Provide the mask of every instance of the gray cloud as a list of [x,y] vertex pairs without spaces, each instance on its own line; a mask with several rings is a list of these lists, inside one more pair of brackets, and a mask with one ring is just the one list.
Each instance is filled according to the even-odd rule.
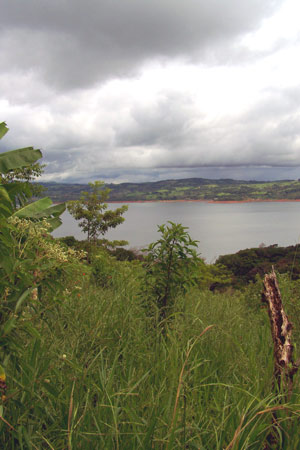
[[[152,107],[144,106],[140,104],[131,106],[130,113],[131,122],[124,124],[117,124],[115,128],[116,138],[116,144],[123,147],[133,147],[137,146],[142,147],[154,146],[178,148],[187,143],[189,132],[192,126],[191,121],[195,115],[195,106],[192,97],[189,93],[184,93],[168,91],[160,93]],[[196,117],[199,118],[199,112]]]
[[[140,148],[145,147],[154,149],[151,155],[151,164],[155,167],[223,167],[249,165],[254,166],[258,165],[285,166],[300,165],[300,119],[297,99],[300,93],[300,88],[286,91],[268,93],[253,108],[238,116],[225,117],[208,123],[205,116],[200,117],[196,107],[189,97],[180,95],[166,93],[153,109],[137,107],[133,107],[131,113],[132,121],[123,128],[117,129],[117,142],[120,147]],[[159,147],[159,152],[154,151]]]
[[[145,180],[165,177],[170,178],[180,176],[200,176],[216,178],[215,173],[222,177],[247,178],[262,177],[297,178],[300,165],[300,119],[297,100],[300,94],[300,88],[294,87],[280,91],[268,90],[262,98],[242,114],[225,116],[208,121],[206,115],[201,112],[190,94],[169,90],[161,91],[150,104],[141,99],[133,102],[125,97],[118,102],[119,109],[115,110],[115,103],[108,94],[91,106],[91,112],[87,111],[82,117],[79,111],[82,97],[65,98],[57,97],[48,107],[36,106],[29,108],[25,105],[14,111],[8,121],[11,130],[1,142],[3,149],[27,146],[33,143],[44,151],[45,161],[48,165],[45,180],[86,181],[99,178],[111,181]],[[279,168],[283,169],[281,177]],[[93,98],[92,91],[89,98]]]
[[240,0],[209,0],[153,0],[149,1],[133,0],[112,1],[108,0],[88,0],[84,2],[80,0],[65,1],[57,0],[26,0],[26,5],[20,1],[5,0],[2,5],[0,23],[1,30],[0,53],[0,67],[21,72],[33,71],[53,87],[64,90],[83,87],[113,77],[131,76],[146,61],[155,58],[182,58],[193,61],[212,56],[219,46],[223,46],[233,39],[258,27],[262,20],[277,8],[282,0],[255,0],[241,2]]
[[[266,49],[250,50],[241,40],[259,27],[285,0],[150,0],[86,0],[35,0],[17,1],[5,0],[1,8],[0,27],[0,57],[1,71],[0,120],[6,120],[11,131],[0,143],[0,151],[30,145],[42,149],[47,167],[45,179],[84,182],[95,179],[104,179],[108,181],[141,181],[192,176],[248,178],[297,178],[300,165],[300,121],[299,110],[300,90],[298,83],[277,81],[271,77],[253,90],[255,96],[234,108],[229,104],[238,96],[234,84],[230,84],[230,75],[243,68],[242,77],[249,71],[255,79],[254,66],[261,64],[274,64],[272,56],[286,50],[287,41],[281,38]],[[144,76],[157,63],[161,71],[173,64],[179,67],[211,69],[221,67],[229,70],[200,76],[199,85],[204,85],[204,91],[189,85],[189,74],[180,82],[165,81],[153,88],[151,80],[145,83]],[[204,93],[206,86],[213,104],[223,91],[229,90],[227,109],[212,114],[208,111]],[[251,89],[252,81],[249,74],[249,86],[244,82],[244,90]],[[168,73],[178,76],[176,68]]]

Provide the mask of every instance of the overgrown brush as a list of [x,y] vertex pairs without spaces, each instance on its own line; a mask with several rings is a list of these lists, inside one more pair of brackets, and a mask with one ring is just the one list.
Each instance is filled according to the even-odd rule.
[[[261,308],[259,280],[241,292],[229,290],[221,294],[204,290],[205,281],[214,273],[198,273],[204,265],[192,248],[195,244],[181,225],[160,226],[163,238],[149,247],[146,263],[118,261],[103,251],[93,254],[89,265],[80,262],[77,253],[62,246],[49,237],[48,223],[57,225],[63,206],[50,206],[47,199],[17,209],[17,203],[27,200],[24,188],[13,184],[9,187],[0,184],[0,282],[1,307],[0,316],[0,353],[2,365],[0,369],[0,442],[3,449],[148,449],[266,449],[266,438],[276,430],[277,446],[285,450],[300,449],[299,429],[300,401],[299,376],[295,381],[289,402],[281,392],[272,393],[273,354],[272,344],[266,312]],[[295,325],[295,341],[299,347],[300,298],[298,285],[282,275],[280,281],[288,312]],[[30,148],[15,151],[14,155],[0,154],[0,172],[5,173],[39,159],[41,153]],[[157,309],[159,321],[153,321],[152,308],[154,304]],[[7,130],[5,124],[0,124],[0,138]],[[222,272],[218,282],[226,280],[226,275]]]
[[[24,350],[20,361],[21,373],[11,364],[8,373],[13,380],[6,404],[6,419],[15,429],[11,429],[3,421],[0,425],[4,448],[53,448],[57,450],[67,448],[121,448],[198,448],[209,449],[240,448],[261,448],[270,427],[272,409],[277,408],[282,439],[282,448],[293,449],[298,446],[299,400],[299,388],[297,384],[290,404],[283,404],[271,393],[272,351],[270,335],[264,310],[249,310],[243,294],[215,294],[194,289],[189,291],[184,298],[178,298],[172,320],[168,323],[165,336],[158,336],[140,300],[140,281],[134,277],[135,267],[129,265],[124,274],[120,273],[118,284],[110,287],[84,287],[82,297],[67,293],[55,301],[49,298],[35,306],[31,316],[32,324],[39,332],[34,338],[23,334]],[[201,336],[204,330],[213,323],[212,328]],[[184,301],[185,311],[180,310]]]

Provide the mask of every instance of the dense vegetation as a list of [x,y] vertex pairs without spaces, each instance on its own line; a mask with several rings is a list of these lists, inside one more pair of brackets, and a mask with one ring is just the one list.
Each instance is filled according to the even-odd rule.
[[[109,198],[109,201],[147,201],[170,200],[191,200],[224,201],[267,200],[287,199],[292,200],[300,199],[300,181],[293,181],[289,180],[283,181],[266,182],[250,181],[242,181],[227,179],[214,180],[199,178],[193,178],[191,179],[168,180],[155,182],[135,183],[107,184],[106,186],[111,190]],[[78,199],[82,190],[89,190],[88,185],[76,184],[42,183],[47,190],[46,195],[48,195],[55,201],[66,201]]]
[[262,277],[266,273],[270,272],[272,270],[272,266],[280,273],[289,273],[290,278],[297,281],[300,277],[300,250],[298,246],[280,247],[277,245],[268,246],[268,247],[262,245],[261,247],[242,250],[234,254],[230,254],[222,256],[217,259],[216,264],[225,267],[231,275],[231,283],[235,286],[243,286],[250,282],[254,282],[258,276]]
[[[274,388],[272,381],[273,366],[272,343],[267,313],[261,306],[262,281],[245,284],[242,291],[228,285],[224,292],[212,292],[207,288],[214,282],[231,283],[223,266],[208,267],[198,256],[196,244],[182,225],[170,223],[160,226],[161,239],[149,246],[143,260],[129,258],[130,253],[117,254],[115,250],[95,239],[88,260],[84,251],[71,247],[84,246],[70,237],[60,241],[52,238],[50,232],[59,222],[59,215],[65,206],[51,206],[46,198],[28,205],[30,195],[27,184],[21,184],[12,177],[9,184],[0,184],[0,242],[1,248],[0,271],[0,391],[0,443],[2,449],[183,449],[247,449],[278,448],[294,450],[300,447],[300,395],[299,376],[295,380],[292,395]],[[295,326],[293,338],[296,346],[300,346],[300,302],[299,281],[290,279],[289,268],[286,273],[278,277],[286,309]],[[4,174],[34,162],[41,156],[40,151],[31,149],[0,154],[0,173]],[[277,436],[274,445],[268,439],[271,430]],[[8,129],[1,123],[0,136]]]

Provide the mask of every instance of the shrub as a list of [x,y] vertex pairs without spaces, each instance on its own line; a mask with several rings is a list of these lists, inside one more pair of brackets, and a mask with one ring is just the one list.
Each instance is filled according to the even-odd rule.
[[145,284],[148,295],[158,309],[159,319],[164,320],[169,314],[175,299],[176,295],[185,293],[187,289],[196,284],[198,273],[198,264],[200,260],[195,249],[197,246],[197,242],[192,240],[187,231],[187,228],[169,221],[167,225],[162,225],[158,227],[161,237],[158,241],[149,245],[145,252],[146,269]]

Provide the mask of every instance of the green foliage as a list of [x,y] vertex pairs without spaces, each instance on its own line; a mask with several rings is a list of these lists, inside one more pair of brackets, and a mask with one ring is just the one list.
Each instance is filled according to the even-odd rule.
[[[14,255],[15,243],[12,234],[14,231],[12,222],[8,219],[15,217],[27,219],[34,221],[39,221],[46,217],[49,228],[54,229],[62,223],[58,216],[65,210],[65,204],[52,206],[52,202],[49,198],[45,198],[31,204],[23,206],[31,196],[31,192],[27,184],[16,181],[12,181],[9,183],[0,183],[0,276],[9,276],[15,268],[16,261]],[[27,148],[11,151],[0,154],[0,177],[9,173],[13,170],[22,169],[33,163],[42,156],[40,150],[33,149],[31,146]],[[0,123],[0,136],[3,136],[8,130],[5,123]],[[18,209],[18,205],[22,205],[22,207]]]
[[[65,274],[70,271],[74,272],[73,259],[78,264],[77,254],[66,252],[52,239],[48,233],[62,223],[58,217],[65,210],[65,205],[52,205],[52,201],[48,197],[33,203],[27,204],[32,194],[28,181],[23,182],[19,181],[22,176],[29,176],[35,172],[32,166],[42,155],[39,150],[30,147],[0,154],[0,299],[1,303],[0,318],[0,359],[5,370],[10,358],[17,358],[22,347],[20,339],[20,328],[22,314],[28,301],[36,301],[42,288],[48,290],[54,280],[55,289],[60,278],[65,278]],[[0,123],[0,139],[8,130],[5,123]],[[27,321],[27,332],[32,335],[36,332]],[[69,263],[66,269],[64,263]]]
[[20,170],[28,165],[36,162],[36,160],[42,157],[41,151],[32,147],[29,147],[20,149],[1,153],[0,156],[0,172],[2,176],[9,174],[13,170]]
[[115,259],[108,254],[105,250],[96,252],[98,253],[94,257],[92,263],[92,275],[95,282],[97,286],[107,287],[112,285],[113,279],[114,274],[115,276],[116,268]]
[[40,184],[36,183],[32,183],[35,179],[41,176],[44,170],[45,165],[41,165],[41,164],[37,162],[21,168],[16,168],[12,170],[5,174],[0,175],[1,177],[1,182],[4,184],[8,184],[14,182],[22,182],[24,186],[23,189],[27,188],[31,193],[32,197],[38,197],[42,195],[47,189]]
[[[102,247],[97,250],[91,261],[91,280],[99,287],[118,289],[119,287],[123,285],[124,280],[133,277],[141,277],[141,266],[139,261],[135,259],[122,258],[118,259],[118,253],[108,251],[108,250]],[[117,250],[125,250],[121,248]]]
[[[21,204],[33,195],[38,196],[45,191],[44,187],[40,185],[30,183],[36,178],[40,176],[43,172],[44,165],[42,165],[36,161],[43,156],[40,151],[32,147],[28,147],[12,151],[6,152],[0,154],[0,184],[4,184],[8,185],[13,182],[14,186],[7,186],[7,189],[12,190],[16,190],[17,185],[23,194],[13,200],[16,206],[16,200]],[[8,129],[3,121],[0,125],[0,139],[7,133]]]
[[18,167],[13,169],[6,173],[1,175],[3,184],[4,183],[8,183],[14,181],[23,181],[30,182],[41,176],[43,172],[43,168],[46,166],[41,164],[37,162],[24,167]]
[[162,225],[158,227],[161,237],[158,241],[149,245],[145,250],[146,272],[145,283],[148,294],[158,309],[160,319],[166,318],[169,314],[176,295],[184,293],[192,286],[196,284],[198,273],[199,258],[195,249],[197,246],[197,242],[192,240],[187,231],[187,227],[172,222],[168,222],[169,225]]
[[[197,242],[192,241],[185,228],[171,222],[158,228],[162,238],[149,246],[146,263],[119,261],[100,248],[89,265],[81,264],[79,253],[65,244],[78,245],[76,240],[67,237],[64,244],[51,238],[49,220],[58,218],[63,207],[51,205],[48,200],[17,209],[14,205],[14,195],[23,195],[22,188],[8,189],[10,183],[0,185],[0,363],[0,425],[1,449],[119,449],[162,448],[167,449],[198,448],[209,450],[266,448],[266,437],[275,427],[279,437],[277,448],[288,450],[300,448],[299,419],[300,385],[297,377],[289,400],[272,391],[273,360],[271,335],[266,311],[260,307],[261,279],[251,284],[243,291],[212,293],[204,288],[214,282],[226,283],[227,272],[220,266],[206,266],[196,253]],[[293,325],[295,350],[300,347],[300,309],[299,280],[294,281],[286,274],[278,277],[283,298]],[[164,321],[164,334],[158,333],[144,303],[149,300],[153,301],[159,311],[166,315],[173,311],[172,320]],[[0,124],[0,138],[7,129]]]
[[92,190],[91,192],[86,191],[81,193],[80,200],[68,202],[68,209],[70,213],[75,219],[79,221],[79,225],[82,229],[84,233],[87,233],[87,240],[92,244],[96,245],[97,238],[101,235],[103,236],[108,230],[110,228],[114,228],[124,221],[123,214],[127,211],[128,207],[127,204],[114,210],[107,210],[108,206],[105,202],[107,201],[110,190],[103,188],[104,182],[97,181],[94,183],[88,183]]
[[[135,267],[126,264],[112,286],[104,287],[90,283],[83,284],[77,295],[65,291],[55,296],[49,296],[25,309],[21,319],[37,331],[34,335],[19,329],[19,337],[22,344],[18,364],[11,358],[5,369],[9,380],[4,409],[4,418],[13,428],[0,421],[1,444],[3,448],[21,448],[90,449],[175,449],[191,448],[225,450],[235,438],[233,449],[261,449],[272,424],[272,408],[277,408],[279,431],[283,437],[281,450],[296,450],[299,446],[299,384],[296,384],[292,399],[287,403],[281,397],[272,394],[272,344],[266,311],[249,309],[245,294],[241,292],[216,294],[195,287],[189,291],[185,312],[176,314],[167,324],[165,336],[158,336],[139,297],[140,287]],[[206,327],[213,324],[213,328],[201,336]],[[281,289],[286,294],[287,279]],[[300,300],[298,291],[295,301]]]
[[9,262],[5,268],[7,270],[0,269],[0,297],[2,300],[2,304],[0,324],[0,335],[4,336],[4,340],[0,340],[2,347],[7,342],[8,332],[3,333],[12,317],[15,327],[16,311],[21,310],[20,305],[28,299],[34,300],[38,300],[38,292],[42,289],[48,291],[57,292],[61,283],[60,289],[64,289],[64,285],[67,279],[72,279],[78,267],[79,261],[84,255],[70,249],[65,250],[62,246],[51,237],[49,233],[50,225],[44,220],[37,222],[33,222],[27,219],[23,219],[13,216],[8,221],[11,243],[10,249]]
[[221,256],[217,259],[216,263],[225,267],[228,271],[232,273],[232,284],[236,287],[240,287],[245,285],[250,282],[254,282],[257,275],[262,276],[266,273],[270,272],[273,265],[279,273],[290,273],[292,279],[296,280],[300,278],[300,254],[298,246],[280,247],[276,245],[241,250],[238,253]]
[[125,249],[121,247],[118,247],[110,251],[110,252],[117,260],[122,261],[131,261],[138,260],[142,261],[143,259],[143,255],[133,250],[131,250]]
[[[39,168],[31,169],[37,160],[42,157],[41,151],[32,147],[29,147],[21,149],[0,153],[0,220],[15,214],[25,218],[30,217],[31,219],[38,220],[42,218],[47,217],[49,221],[53,219],[53,229],[61,223],[57,218],[62,212],[64,207],[62,205],[56,206],[52,206],[52,201],[48,198],[44,199],[27,206],[25,205],[32,196],[32,191],[29,185],[29,181],[34,174],[39,172]],[[0,138],[4,136],[8,129],[3,121],[0,125]],[[15,177],[16,172],[25,175],[25,182],[21,182],[22,175]],[[23,209],[18,208],[21,206]]]
[[75,240],[77,239],[73,236],[63,236],[65,237],[57,238],[57,240],[63,244],[68,247],[77,248],[77,245],[80,244],[81,241]]
[[201,260],[198,266],[198,271],[197,284],[199,288],[207,288],[212,291],[216,291],[216,290],[220,291],[225,290],[232,285],[232,275],[230,271],[224,266],[220,264],[206,264]]

